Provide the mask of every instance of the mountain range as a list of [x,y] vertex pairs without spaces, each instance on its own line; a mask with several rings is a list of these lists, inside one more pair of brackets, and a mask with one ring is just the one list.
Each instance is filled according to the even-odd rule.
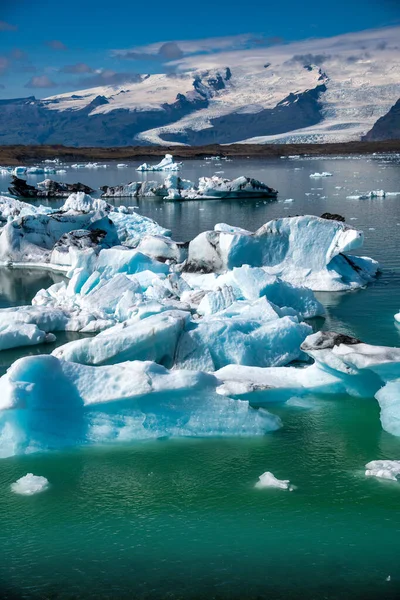
[[0,144],[61,144],[71,146],[98,146],[165,145],[184,144],[193,145],[243,143],[322,143],[400,138],[400,27],[391,27],[328,38],[260,47],[255,49],[216,53],[184,58],[171,62],[168,73],[138,75],[135,81],[124,85],[99,87],[38,99],[34,97],[0,100]]

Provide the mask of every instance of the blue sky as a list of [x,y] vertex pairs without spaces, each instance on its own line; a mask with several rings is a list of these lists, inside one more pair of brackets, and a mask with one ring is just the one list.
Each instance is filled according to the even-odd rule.
[[[247,0],[243,3],[232,0],[205,0],[197,3],[187,0],[136,2],[128,0],[69,0],[63,3],[51,0],[0,0],[0,96],[4,98],[34,95],[41,97],[105,83],[116,83],[135,78],[135,73],[153,73],[168,70],[167,62],[188,52],[206,52],[207,50],[245,48],[262,43],[266,45],[318,37],[326,37],[344,33],[397,24],[400,20],[400,0],[337,0],[333,3],[323,3],[319,0],[273,0]],[[196,40],[196,44],[178,42]],[[159,42],[172,42],[160,46]]]

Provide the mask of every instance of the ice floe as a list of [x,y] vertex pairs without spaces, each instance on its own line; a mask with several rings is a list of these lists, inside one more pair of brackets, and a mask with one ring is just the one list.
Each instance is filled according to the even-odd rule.
[[370,477],[374,477],[382,479],[398,481],[400,474],[400,461],[396,460],[376,460],[372,461],[365,465],[366,470],[365,475]]
[[267,471],[260,476],[258,482],[256,482],[255,487],[259,489],[271,488],[275,488],[293,491],[295,488],[291,485],[289,480],[280,480],[275,477],[272,473]]
[[322,172],[320,173],[316,172],[312,174],[310,174],[310,178],[320,178],[331,177],[332,175],[332,173],[328,172]]
[[28,495],[28,496],[43,492],[48,489],[49,485],[49,481],[45,477],[33,475],[32,473],[29,473],[19,479],[11,485],[11,490],[15,493],[21,495]]

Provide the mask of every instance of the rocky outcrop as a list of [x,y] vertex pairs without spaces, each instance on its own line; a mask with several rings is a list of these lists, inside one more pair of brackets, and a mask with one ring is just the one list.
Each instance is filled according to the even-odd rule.
[[362,139],[365,141],[378,141],[390,139],[396,140],[400,140],[400,97],[399,99],[384,116],[377,120],[372,128]]

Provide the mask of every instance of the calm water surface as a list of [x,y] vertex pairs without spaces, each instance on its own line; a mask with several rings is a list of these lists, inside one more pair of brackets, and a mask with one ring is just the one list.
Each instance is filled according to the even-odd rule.
[[[346,396],[330,398],[311,396],[304,407],[272,405],[269,409],[282,417],[284,428],[258,439],[162,440],[116,447],[88,448],[6,459],[0,462],[0,550],[0,596],[14,598],[300,598],[400,598],[400,485],[363,477],[363,466],[370,460],[382,458],[400,459],[400,440],[381,430],[377,403],[373,398],[360,400]],[[400,167],[398,161],[378,157],[358,159],[235,161],[216,166],[202,161],[187,161],[181,175],[189,180],[223,170],[225,176],[251,175],[280,190],[278,202],[243,201],[168,203],[152,200],[138,201],[139,210],[172,230],[174,238],[187,239],[221,221],[253,230],[274,217],[298,214],[320,214],[326,211],[342,214],[349,223],[365,231],[365,244],[362,253],[382,262],[382,276],[364,291],[336,294],[317,294],[329,311],[324,327],[346,332],[374,344],[400,345],[400,334],[392,317],[400,308],[400,260],[399,256],[400,196],[369,200],[347,200],[346,196],[375,189],[400,192]],[[32,271],[0,271],[0,307],[28,303],[38,289],[53,284],[55,276]],[[133,168],[118,170],[111,166],[106,170],[68,172],[64,180],[80,180],[94,187],[139,179]],[[13,495],[8,486],[27,471],[46,476],[52,484],[48,492],[29,498]],[[259,475],[267,470],[298,485],[294,493],[253,489]],[[53,349],[46,346],[0,353],[0,367],[3,371],[16,357]],[[309,179],[309,173],[327,171],[334,173],[330,179]],[[159,174],[148,174],[150,179],[161,178]]]

